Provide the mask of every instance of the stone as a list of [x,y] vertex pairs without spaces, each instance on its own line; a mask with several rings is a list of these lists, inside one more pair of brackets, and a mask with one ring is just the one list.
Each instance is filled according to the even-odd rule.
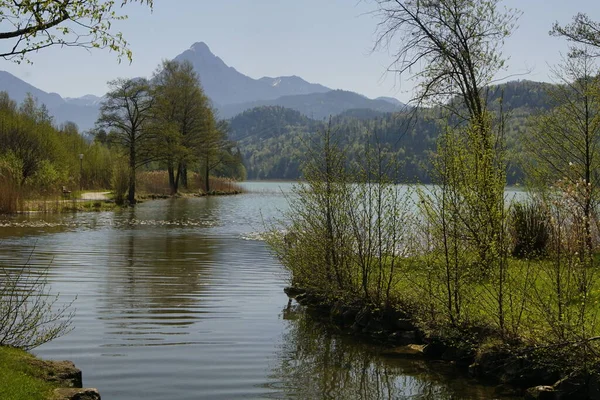
[[36,366],[44,371],[43,379],[47,381],[56,383],[61,386],[72,388],[82,388],[82,372],[70,361],[48,361],[36,359],[31,361],[32,365]]
[[386,350],[382,352],[382,355],[387,357],[408,358],[424,358],[425,356],[424,350],[426,345],[409,344],[405,346],[401,346]]
[[293,298],[300,304],[305,304],[305,301],[307,297],[306,293],[301,293],[297,295]]
[[538,386],[527,389],[525,398],[528,400],[557,400],[559,399],[558,395],[558,391],[557,391],[551,386]]
[[86,389],[78,388],[59,388],[54,391],[56,400],[101,400],[101,397],[97,389],[93,388],[84,388]]
[[293,287],[295,286],[292,286],[284,288],[284,292],[288,295],[288,297],[294,298],[299,295],[306,293],[306,290],[301,288]]

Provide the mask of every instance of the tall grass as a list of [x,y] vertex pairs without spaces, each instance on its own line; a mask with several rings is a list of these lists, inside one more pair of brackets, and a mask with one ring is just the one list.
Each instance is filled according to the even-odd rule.
[[[149,195],[168,196],[172,193],[169,184],[167,171],[143,171],[137,173],[137,184],[138,190],[141,195]],[[226,178],[210,177],[211,194],[226,194],[243,193],[243,188],[233,180]],[[205,184],[201,174],[194,172],[188,172],[188,188],[180,188],[183,192],[196,193],[204,195]]]
[[13,213],[17,212],[21,210],[23,205],[21,193],[18,186],[11,176],[4,172],[4,175],[0,169],[0,213]]
[[514,257],[524,258],[545,256],[547,253],[547,248],[550,238],[550,217],[547,210],[539,200],[528,200],[530,201],[515,203],[512,208],[510,214],[513,241],[514,245],[512,253]]
[[145,195],[151,194],[156,195],[166,196],[170,195],[171,191],[169,184],[167,171],[143,171],[136,174],[136,184],[138,193]]

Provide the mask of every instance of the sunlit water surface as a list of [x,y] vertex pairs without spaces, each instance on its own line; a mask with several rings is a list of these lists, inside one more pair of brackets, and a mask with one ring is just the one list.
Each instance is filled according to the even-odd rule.
[[286,195],[290,189],[290,183],[245,183],[249,193],[239,196],[148,201],[132,209],[104,213],[82,213],[74,215],[23,215],[0,220],[0,264],[19,265],[29,258],[35,268],[47,268],[52,292],[60,292],[62,301],[75,301],[74,331],[34,351],[44,358],[73,360],[84,372],[84,386],[99,388],[103,399],[133,399],[156,400],[263,398],[288,399],[497,399],[493,387],[478,384],[444,365],[412,360],[390,360],[379,356],[377,348],[334,333],[306,315],[297,306],[287,307],[288,299],[282,291],[289,277],[259,238],[266,224],[287,208]]

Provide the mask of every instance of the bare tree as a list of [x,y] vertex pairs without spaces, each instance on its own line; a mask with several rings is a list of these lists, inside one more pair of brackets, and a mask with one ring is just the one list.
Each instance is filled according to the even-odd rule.
[[116,140],[128,153],[129,165],[129,181],[128,200],[130,204],[135,204],[135,193],[136,171],[139,166],[148,162],[148,154],[142,154],[143,147],[150,134],[146,124],[150,116],[153,100],[149,92],[149,82],[145,79],[118,79],[109,83],[112,90],[107,94],[107,98],[102,104],[100,110],[100,116],[97,122],[97,127],[111,129],[111,133]]
[[[466,108],[468,114],[464,119],[474,119],[481,122],[485,106],[483,90],[504,66],[505,61],[500,50],[504,40],[514,28],[519,13],[511,9],[499,13],[498,6],[499,0],[375,0],[378,5],[377,13],[380,18],[376,48],[386,47],[394,51],[395,61],[390,67],[391,71],[404,75],[408,74],[418,82],[418,89],[413,100],[419,103],[431,103],[448,107],[451,100],[458,96]],[[462,114],[457,108],[453,108],[454,113]]]

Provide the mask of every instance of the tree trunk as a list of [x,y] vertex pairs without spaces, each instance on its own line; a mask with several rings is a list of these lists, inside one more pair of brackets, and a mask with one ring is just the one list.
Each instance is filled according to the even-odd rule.
[[181,163],[180,165],[180,169],[181,173],[180,178],[181,185],[182,185],[184,189],[188,189],[188,175],[187,164],[185,163]]
[[174,168],[171,162],[169,162],[168,168],[169,184],[171,195],[173,195],[177,193],[177,184],[175,178]]
[[133,142],[130,149],[129,164],[129,179],[128,200],[129,204],[135,204],[136,202],[135,198],[136,182],[136,155],[134,146]]
[[204,179],[205,183],[205,192],[208,194],[210,191],[210,184],[209,179],[210,171],[208,158],[207,158],[205,170],[205,175]]
[[172,189],[172,195],[174,195],[178,193],[178,189],[180,181],[181,175],[181,168],[182,167],[178,166],[174,179],[174,183]]

